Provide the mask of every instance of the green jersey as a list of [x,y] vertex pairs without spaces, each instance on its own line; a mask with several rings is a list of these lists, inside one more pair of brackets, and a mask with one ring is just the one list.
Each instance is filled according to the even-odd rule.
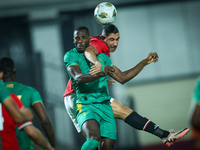
[[199,104],[200,106],[200,77],[199,75],[197,82],[194,92],[192,96],[192,100]]
[[[106,100],[109,100],[110,98],[107,86],[107,76],[103,77],[88,83],[83,83],[77,84],[68,72],[70,78],[72,82],[73,89],[75,90],[77,97],[76,103],[80,103],[87,104],[91,103],[102,102]],[[79,53],[76,48],[74,48],[66,53],[64,57],[64,61],[66,69],[70,66],[75,65],[79,65],[80,68],[83,74],[89,74],[90,70],[90,68],[93,64],[86,59],[83,55],[83,53]],[[112,66],[112,63],[110,59],[106,54],[102,53],[97,56],[97,57],[100,62],[102,66],[101,72],[104,68],[107,65]]]
[[[31,87],[24,85],[23,84],[12,81],[8,82],[4,82],[4,83],[9,91],[12,93],[16,94],[18,97],[22,102],[26,108],[31,108],[32,105],[38,102],[43,102],[41,97],[38,91]],[[32,141],[31,140],[23,130],[18,130],[16,127],[17,138],[19,146],[21,150],[34,150]]]
[[10,95],[10,93],[3,83],[0,81],[0,103],[3,103]]

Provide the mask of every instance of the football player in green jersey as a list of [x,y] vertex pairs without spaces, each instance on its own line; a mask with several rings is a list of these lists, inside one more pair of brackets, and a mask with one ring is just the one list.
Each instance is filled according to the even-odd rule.
[[[24,108],[23,110],[19,110],[19,109],[16,104],[13,100],[10,94],[10,93],[6,88],[1,81],[3,78],[3,69],[1,65],[0,67],[0,101],[10,114],[17,123],[22,123],[28,121],[28,120],[32,120],[33,116],[33,115],[29,109]],[[2,119],[1,115],[0,118]]]
[[[107,86],[103,86],[99,83],[106,80],[99,78],[105,78],[105,76],[109,75],[117,81],[123,84],[127,82],[137,75],[144,67],[152,62],[156,62],[158,57],[156,53],[150,53],[147,58],[138,63],[136,66],[126,71],[122,72],[116,66],[112,65],[109,57],[101,54],[97,56],[98,60],[102,65],[101,72],[91,75],[90,72],[90,67],[93,65],[87,59],[83,58],[83,52],[89,45],[90,40],[88,28],[84,27],[80,27],[74,30],[74,40],[75,48],[65,54],[64,59],[65,65],[69,75],[72,82],[73,88],[75,90],[77,97],[76,101],[77,105],[77,120],[79,124],[84,135],[86,136],[87,140],[82,147],[83,150],[88,149],[93,149],[97,147],[99,142],[102,149],[111,149],[114,145],[115,139],[108,135],[102,137],[102,131],[109,128],[101,125],[101,118],[97,117],[94,115],[92,116],[91,114],[97,114],[101,113],[97,110],[103,110],[103,107],[99,106],[92,106],[97,103],[103,102],[102,100],[108,93],[106,89],[103,93],[102,88],[107,88]],[[142,117],[134,111],[132,114],[131,120],[135,125],[133,126],[137,129],[147,131],[161,138],[164,143],[169,146],[175,141],[183,137],[190,130],[187,128],[177,132],[169,132],[161,129],[155,124],[146,118]],[[114,41],[119,38],[119,33],[110,36],[113,38],[111,40],[115,42],[115,49],[118,43]],[[98,96],[100,90],[102,97]],[[90,105],[84,105],[88,103]],[[87,63],[89,65],[84,65]]]
[[32,124],[25,127],[21,130],[16,129],[18,141],[20,148],[20,149],[33,150],[33,144],[31,140],[32,140],[37,144],[43,148],[50,150],[54,150],[55,145],[54,140],[54,136],[52,126],[50,120],[47,115],[44,107],[42,101],[40,94],[34,88],[15,82],[16,69],[15,68],[14,63],[12,59],[7,57],[4,57],[0,59],[0,64],[3,66],[4,70],[3,82],[9,91],[17,95],[20,99],[24,105],[25,107],[29,108],[33,107],[34,111],[35,110],[42,122],[43,127],[52,145],[52,147],[47,141],[39,130],[32,125]]

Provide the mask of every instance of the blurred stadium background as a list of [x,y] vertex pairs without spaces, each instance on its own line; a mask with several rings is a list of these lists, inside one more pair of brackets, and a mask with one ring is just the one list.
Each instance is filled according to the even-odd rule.
[[[187,118],[191,97],[197,77],[200,73],[200,0],[195,0],[108,0],[116,6],[118,12],[117,19],[114,23],[120,30],[120,41],[117,51],[110,56],[114,64],[119,67],[122,71],[134,66],[140,61],[146,57],[149,52],[157,52],[159,56],[159,61],[146,67],[135,79],[124,85],[116,84],[110,88],[111,96],[118,100],[123,104],[132,108],[142,115],[147,117],[159,125],[161,128],[178,130],[190,126]],[[97,23],[93,16],[93,12],[96,5],[104,1],[96,0],[1,0],[0,3],[0,57],[9,56],[13,58],[15,62],[17,70],[17,81],[36,88],[40,93],[43,99],[47,112],[51,119],[55,133],[56,143],[58,150],[79,150],[85,139],[83,136],[77,133],[65,109],[62,96],[68,81],[68,76],[63,63],[63,57],[66,52],[74,47],[72,38],[74,28],[80,25],[88,26],[93,36],[101,34],[102,26]],[[135,130],[128,126],[123,121],[117,120],[118,134],[118,138],[115,146],[115,150],[126,150],[131,149],[140,150],[156,150],[156,148],[164,150],[165,148],[160,146],[161,142],[158,138],[144,132]],[[182,140],[182,144],[176,143],[182,146],[181,150],[187,150],[193,146],[189,134]],[[38,119],[35,114],[34,124],[42,130]],[[180,149],[175,146],[170,149],[176,150]]]

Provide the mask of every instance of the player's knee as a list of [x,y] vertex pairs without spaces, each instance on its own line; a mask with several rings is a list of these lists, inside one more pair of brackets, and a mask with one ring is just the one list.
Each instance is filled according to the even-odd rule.
[[100,143],[100,147],[102,150],[106,149],[104,150],[113,150],[115,142],[115,140],[107,139],[106,140],[102,140]]
[[91,139],[92,139],[100,142],[101,140],[101,136],[99,135],[93,135],[88,138]]

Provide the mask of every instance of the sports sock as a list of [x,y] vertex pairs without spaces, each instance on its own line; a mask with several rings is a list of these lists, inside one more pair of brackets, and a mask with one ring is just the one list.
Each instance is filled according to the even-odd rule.
[[157,125],[148,119],[139,115],[137,112],[133,111],[130,115],[126,117],[124,121],[131,126],[139,130],[143,130],[150,133],[155,135],[161,138],[163,138],[167,136],[168,136],[169,132],[164,130],[160,129],[158,125]]
[[81,150],[95,150],[98,146],[100,142],[92,139],[87,139],[85,143],[82,145]]

